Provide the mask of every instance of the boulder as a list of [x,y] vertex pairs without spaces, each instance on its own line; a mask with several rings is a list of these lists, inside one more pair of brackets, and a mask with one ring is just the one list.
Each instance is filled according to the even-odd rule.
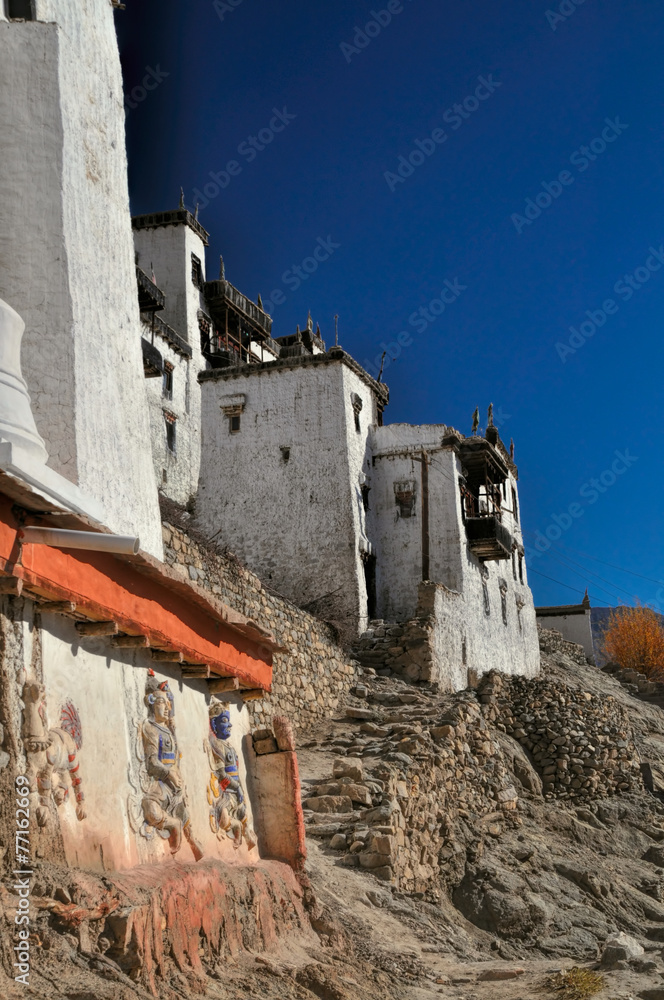
[[286,716],[279,715],[273,717],[272,721],[274,734],[279,751],[295,751],[296,748],[292,724]]
[[338,760],[334,762],[333,771],[334,778],[347,777],[351,778],[355,782],[363,780],[364,772],[363,763],[359,758],[347,757],[348,758]]
[[515,979],[524,974],[525,970],[523,968],[507,969],[502,969],[498,968],[485,971],[478,976],[478,982],[501,981]]
[[366,708],[347,707],[345,713],[347,718],[358,720],[371,720],[376,716],[373,710]]
[[540,796],[542,793],[542,782],[532,766],[519,758],[515,758],[513,764],[513,770],[514,776],[525,789],[535,795]]
[[319,796],[314,796],[304,800],[302,804],[304,809],[309,809],[315,812],[322,813],[348,813],[352,811],[352,802],[349,796],[343,795],[321,795]]
[[641,958],[645,954],[645,949],[641,946],[637,940],[623,932],[608,937],[605,942],[601,958],[601,964],[605,966],[610,966],[619,961],[628,961]]
[[372,798],[369,789],[363,785],[352,783],[344,783],[339,785],[342,794],[349,797],[353,802],[367,806],[372,806]]

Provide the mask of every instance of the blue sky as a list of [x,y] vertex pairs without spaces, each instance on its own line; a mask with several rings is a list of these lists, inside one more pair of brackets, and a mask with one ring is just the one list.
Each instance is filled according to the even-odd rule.
[[340,345],[369,366],[388,348],[384,378],[392,392],[385,422],[442,422],[469,434],[473,409],[493,403],[503,439],[514,438],[526,545],[543,549],[529,560],[530,581],[537,604],[572,603],[588,588],[595,604],[640,601],[664,606],[661,526],[664,491],[662,399],[664,276],[664,72],[661,6],[654,0],[573,3],[395,0],[383,3],[240,0],[126,0],[127,9],[116,14],[129,108],[127,126],[133,213],[176,208],[181,185],[189,208],[201,199],[200,221],[212,233],[207,270],[215,277],[218,255],[223,253],[228,278],[249,295],[272,301],[275,336],[291,333],[311,313],[329,344],[338,312]]

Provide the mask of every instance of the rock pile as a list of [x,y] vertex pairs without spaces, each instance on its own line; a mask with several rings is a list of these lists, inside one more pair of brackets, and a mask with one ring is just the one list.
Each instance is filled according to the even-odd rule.
[[480,681],[479,694],[485,717],[520,743],[528,752],[541,776],[545,796],[563,798],[588,798],[628,791],[641,787],[640,762],[627,718],[612,696],[599,697],[588,692],[549,681],[546,676],[535,679],[512,678],[493,672]]
[[[374,707],[348,706],[348,724],[357,726],[356,734],[331,738],[329,749],[345,756],[334,764],[333,778],[311,782],[303,803],[308,835],[329,839],[331,849],[346,851],[341,863],[371,870],[377,877],[393,883],[406,891],[431,893],[435,898],[442,869],[453,868],[462,854],[480,855],[484,836],[499,836],[505,823],[519,823],[515,810],[519,799],[507,756],[491,734],[472,691],[449,699],[443,708],[439,699],[409,686],[402,680],[375,678],[355,689],[355,695]],[[521,762],[523,773],[530,771],[529,787],[537,787],[537,778],[525,760]]]

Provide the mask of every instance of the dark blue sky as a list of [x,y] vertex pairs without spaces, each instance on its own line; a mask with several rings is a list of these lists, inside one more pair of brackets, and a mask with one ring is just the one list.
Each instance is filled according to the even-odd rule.
[[[473,409],[493,403],[502,437],[515,440],[526,545],[551,546],[529,560],[530,582],[538,604],[575,602],[588,584],[593,604],[641,601],[664,607],[661,531],[664,490],[662,398],[664,275],[664,77],[662,10],[657,0],[586,0],[582,3],[478,0],[393,0],[383,3],[240,0],[127,0],[127,10],[116,14],[130,109],[127,122],[133,213],[175,208],[182,185],[189,208],[204,193],[199,220],[212,233],[207,272],[216,277],[218,255],[223,252],[228,278],[250,296],[273,299],[274,335],[286,335],[305,323],[308,308],[329,344],[338,312],[341,345],[367,366],[402,334],[400,354],[384,371],[392,395],[385,422],[444,422],[469,434]],[[311,256],[319,240],[337,245],[313,273]],[[440,316],[440,295],[447,280],[458,293]]]

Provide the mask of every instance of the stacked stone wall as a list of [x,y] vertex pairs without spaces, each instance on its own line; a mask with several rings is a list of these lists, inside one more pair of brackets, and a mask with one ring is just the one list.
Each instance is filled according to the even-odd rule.
[[167,521],[163,526],[165,560],[170,565],[183,567],[190,579],[208,590],[229,606],[271,632],[285,651],[274,653],[272,691],[262,699],[248,703],[253,724],[259,727],[268,726],[274,714],[285,714],[299,732],[334,716],[361,672],[359,664],[337,643],[335,629],[265,588],[259,579],[230,554],[218,551],[191,535],[182,527]]
[[527,681],[493,673],[481,681],[479,692],[485,716],[494,725],[518,741],[531,757],[542,778],[544,796],[561,798],[589,798],[629,791],[641,786],[640,763],[631,728],[625,714],[612,696],[599,697],[588,692],[553,682],[546,677]]
[[539,642],[541,652],[548,655],[561,654],[568,656],[572,661],[582,665],[588,663],[588,658],[582,645],[570,641],[563,638],[562,634],[557,629],[545,629],[538,624],[537,627]]
[[347,711],[352,736],[335,738],[329,748],[340,755],[330,778],[309,782],[303,803],[308,835],[328,839],[332,848],[346,853],[341,863],[364,869],[407,892],[423,892],[435,900],[440,884],[453,879],[469,857],[481,856],[484,838],[504,825],[516,823],[517,791],[512,773],[521,767],[522,781],[535,791],[541,790],[536,774],[525,760],[514,763],[514,751],[507,754],[486,721],[473,693],[467,692],[441,707],[423,691],[416,695],[401,681],[390,681],[390,689],[373,688],[368,697],[377,704],[373,710],[350,706]]
[[547,667],[539,678],[509,677],[494,671],[480,680],[477,691],[469,690],[451,696],[437,691],[435,685],[414,687],[402,679],[374,676],[373,668],[367,668],[364,681],[353,689],[346,711],[347,722],[325,740],[326,748],[339,756],[330,778],[308,782],[303,803],[307,835],[327,839],[331,848],[345,852],[340,863],[364,869],[407,892],[424,892],[432,901],[441,887],[453,885],[466,864],[481,859],[487,839],[498,838],[505,829],[521,826],[519,801],[524,797],[567,800],[572,807],[585,807],[607,795],[622,795],[642,788],[640,761],[629,720],[612,695],[601,696],[566,683]]
[[361,664],[381,672],[390,673],[416,681],[431,679],[433,670],[433,618],[416,618],[402,623],[392,623],[381,620],[372,620],[356,645],[354,652]]

